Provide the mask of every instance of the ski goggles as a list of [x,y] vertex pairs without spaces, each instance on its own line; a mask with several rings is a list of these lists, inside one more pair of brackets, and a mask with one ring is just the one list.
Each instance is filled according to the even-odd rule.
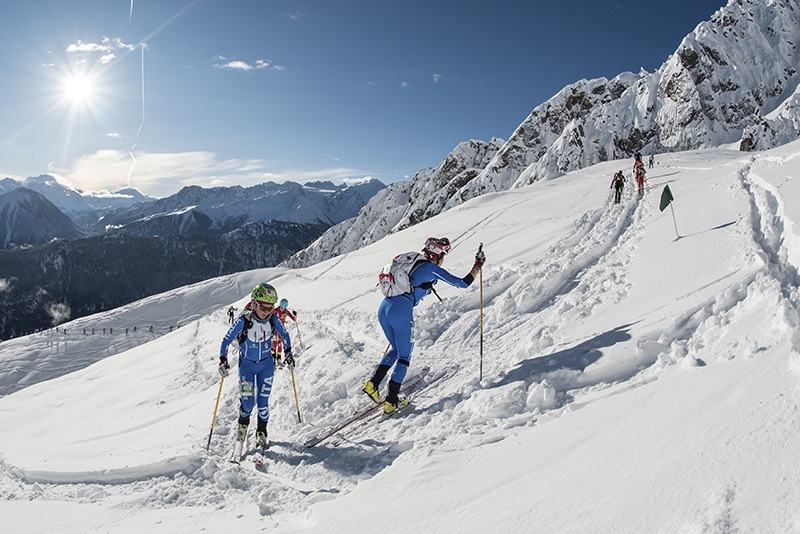
[[265,311],[271,311],[274,307],[274,305],[270,303],[262,301],[257,300],[253,302],[255,303],[255,304],[260,310]]

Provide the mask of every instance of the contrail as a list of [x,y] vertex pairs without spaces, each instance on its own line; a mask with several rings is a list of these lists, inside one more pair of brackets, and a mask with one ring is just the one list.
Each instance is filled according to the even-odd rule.
[[134,0],[131,0],[130,5],[129,22],[131,22],[132,18],[132,16]]
[[139,135],[142,130],[145,120],[145,73],[144,62],[145,50],[147,46],[146,43],[140,43],[141,51],[141,68],[142,92],[141,90],[142,98],[142,118],[138,130],[137,130],[134,142],[129,152],[132,160],[132,163],[128,173],[128,178],[127,183],[128,187],[131,187],[131,182],[132,174],[136,164],[136,159],[133,152],[138,142]]

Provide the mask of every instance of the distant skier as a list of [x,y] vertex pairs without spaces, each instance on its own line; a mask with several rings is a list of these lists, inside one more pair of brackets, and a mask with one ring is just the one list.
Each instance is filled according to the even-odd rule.
[[[296,311],[288,311],[288,299],[282,298],[278,306],[273,309],[272,313],[280,319],[281,324],[285,327],[285,321],[287,317],[296,322]],[[276,363],[279,367],[283,367],[284,346],[281,337],[276,333],[273,334],[273,353]]]
[[272,311],[277,299],[277,292],[273,286],[262,282],[252,290],[249,308],[244,310],[225,335],[220,346],[219,371],[223,377],[228,376],[230,367],[227,355],[228,346],[236,339],[239,345],[239,374],[240,406],[237,436],[234,454],[240,457],[245,440],[252,410],[257,406],[256,447],[265,447],[267,443],[267,425],[269,418],[269,399],[272,387],[275,367],[272,352],[273,333],[277,332],[283,341],[285,350],[285,364],[290,368],[294,368],[290,337],[280,321],[276,321]]
[[383,403],[384,413],[390,413],[407,405],[408,399],[399,397],[399,392],[410,362],[413,348],[414,330],[413,309],[422,299],[433,291],[433,286],[438,280],[442,280],[456,287],[466,288],[474,281],[485,261],[485,255],[481,249],[476,253],[474,265],[469,273],[461,279],[440,267],[451,246],[448,238],[428,238],[422,251],[425,257],[417,262],[410,272],[411,292],[385,298],[379,306],[378,317],[382,329],[391,346],[380,362],[372,376],[362,389],[376,404],[381,402],[379,391],[380,384],[390,369],[395,366],[388,385],[388,393]]
[[227,311],[228,316],[229,324],[233,324],[234,321],[236,308],[232,306],[231,305]]
[[637,190],[640,195],[644,195],[644,186],[645,176],[646,172],[645,167],[641,159],[641,154],[637,152],[635,159],[633,170],[637,183]]
[[622,170],[619,170],[614,176],[612,180],[611,187],[614,191],[614,203],[620,203],[625,183],[625,178]]
[[654,155],[650,154],[648,165],[651,170],[654,167],[655,163]]

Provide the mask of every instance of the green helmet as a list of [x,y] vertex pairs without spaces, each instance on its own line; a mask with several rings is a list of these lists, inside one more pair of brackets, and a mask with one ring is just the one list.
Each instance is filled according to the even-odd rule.
[[251,298],[256,301],[268,303],[273,305],[277,302],[278,298],[277,292],[272,285],[266,283],[262,283],[255,287],[251,294]]

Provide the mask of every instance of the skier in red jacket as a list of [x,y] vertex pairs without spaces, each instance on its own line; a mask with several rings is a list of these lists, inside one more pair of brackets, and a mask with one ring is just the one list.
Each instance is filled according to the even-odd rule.
[[[287,317],[296,322],[296,311],[288,311],[288,300],[283,297],[277,307],[273,309],[272,313],[277,316],[281,323],[285,326],[285,322]],[[281,367],[283,366],[282,357],[283,359],[283,342],[281,338],[276,332],[273,337],[273,354],[277,365]]]
[[644,195],[644,185],[646,170],[641,158],[641,154],[637,153],[633,169],[634,174],[636,178],[638,191],[640,195]]

